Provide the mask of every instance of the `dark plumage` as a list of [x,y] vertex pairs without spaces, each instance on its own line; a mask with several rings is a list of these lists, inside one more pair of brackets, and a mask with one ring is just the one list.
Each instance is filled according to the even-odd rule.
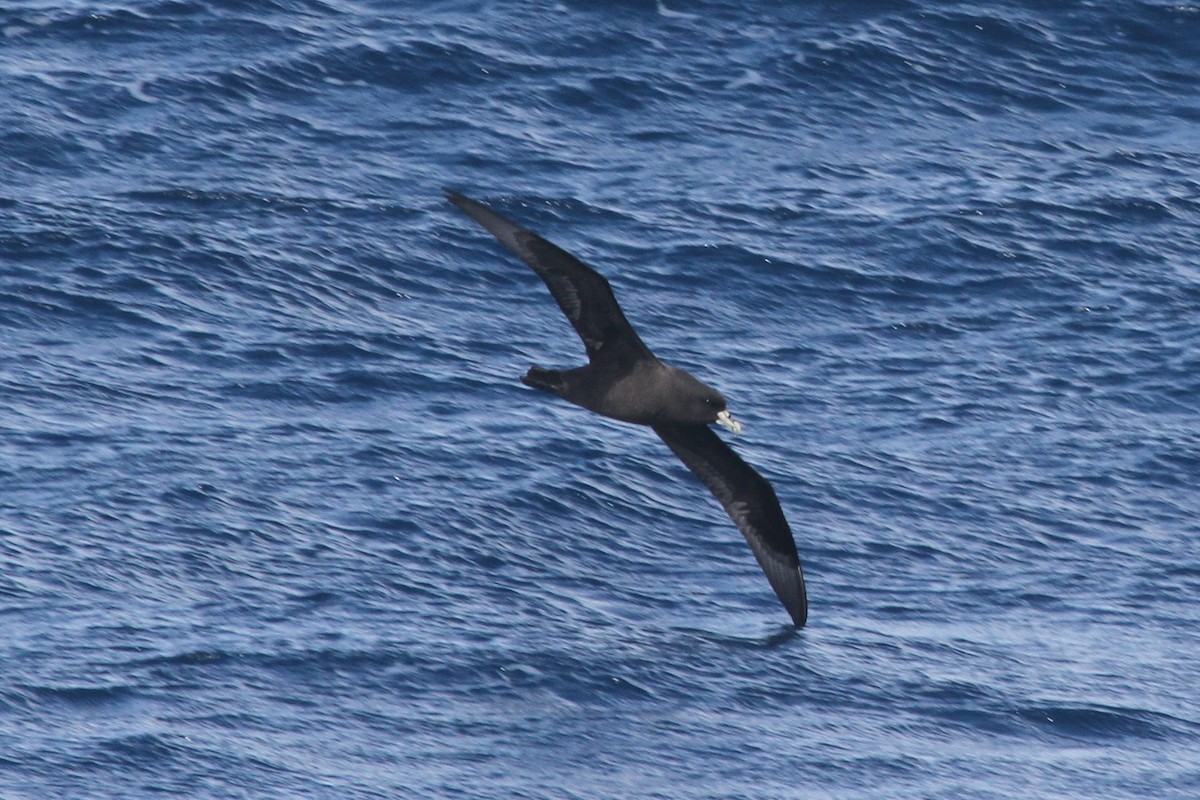
[[607,280],[575,257],[482,204],[448,189],[447,198],[538,273],[585,345],[589,364],[565,371],[531,367],[521,381],[603,415],[627,422],[651,426],[688,468],[709,488],[745,537],[774,590],[797,627],[803,626],[808,616],[804,580],[793,536],[771,484],[747,464],[708,427],[713,421],[738,434],[742,426],[730,416],[723,396],[686,372],[657,360],[626,319]]

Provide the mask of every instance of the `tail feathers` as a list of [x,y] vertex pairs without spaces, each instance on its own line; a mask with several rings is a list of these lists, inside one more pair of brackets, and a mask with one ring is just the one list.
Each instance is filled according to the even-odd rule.
[[549,370],[533,365],[521,379],[525,385],[560,396],[565,389],[565,383],[562,372],[555,370]]

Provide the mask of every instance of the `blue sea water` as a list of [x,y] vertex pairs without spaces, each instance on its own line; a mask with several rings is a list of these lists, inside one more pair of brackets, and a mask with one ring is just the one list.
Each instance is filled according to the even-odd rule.
[[[611,3],[154,0],[96,3],[39,0],[0,11],[0,798],[1196,798],[1200,784],[1200,5],[1160,2]],[[521,386],[526,367],[581,364],[583,349],[536,277],[440,198],[446,184],[476,194],[604,271],[649,346],[723,391],[747,430],[733,445],[772,481],[796,533],[812,601],[809,626],[795,635],[738,533],[704,489],[649,431],[608,421]]]

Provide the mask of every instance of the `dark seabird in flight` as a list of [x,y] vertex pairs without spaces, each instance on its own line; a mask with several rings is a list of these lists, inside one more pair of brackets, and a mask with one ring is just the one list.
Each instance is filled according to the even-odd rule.
[[584,343],[589,364],[563,371],[532,366],[521,382],[603,415],[626,422],[650,426],[694,474],[709,488],[745,537],[771,585],[796,626],[803,627],[808,616],[805,584],[794,539],[771,484],[727,446],[709,426],[713,421],[737,434],[742,426],[729,415],[724,396],[681,369],[662,363],[645,345],[625,317],[606,279],[569,253],[473,199],[447,189],[447,198],[537,272]]

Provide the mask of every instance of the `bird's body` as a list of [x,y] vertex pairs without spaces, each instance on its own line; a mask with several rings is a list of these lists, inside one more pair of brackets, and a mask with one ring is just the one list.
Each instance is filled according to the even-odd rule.
[[571,254],[476,201],[448,190],[447,199],[495,236],[507,248],[527,263],[542,279],[583,342],[590,362],[584,366],[562,371],[533,366],[522,379],[525,384],[619,421],[650,426],[695,475],[709,488],[744,535],[775,592],[798,628],[807,620],[807,596],[795,542],[771,484],[748,465],[708,427],[713,421],[738,434],[742,426],[731,417],[721,394],[683,370],[658,360],[625,318],[606,279]]
[[[565,371],[547,370],[535,366],[523,379],[526,385],[548,391],[564,399],[605,416],[629,423],[648,425],[677,423],[683,421],[672,404],[678,388],[684,386],[695,388],[698,397],[703,398],[704,387],[689,374],[654,358],[646,358],[617,370],[608,368],[603,364],[592,364]],[[698,398],[695,411],[687,420],[706,418],[712,407]]]

